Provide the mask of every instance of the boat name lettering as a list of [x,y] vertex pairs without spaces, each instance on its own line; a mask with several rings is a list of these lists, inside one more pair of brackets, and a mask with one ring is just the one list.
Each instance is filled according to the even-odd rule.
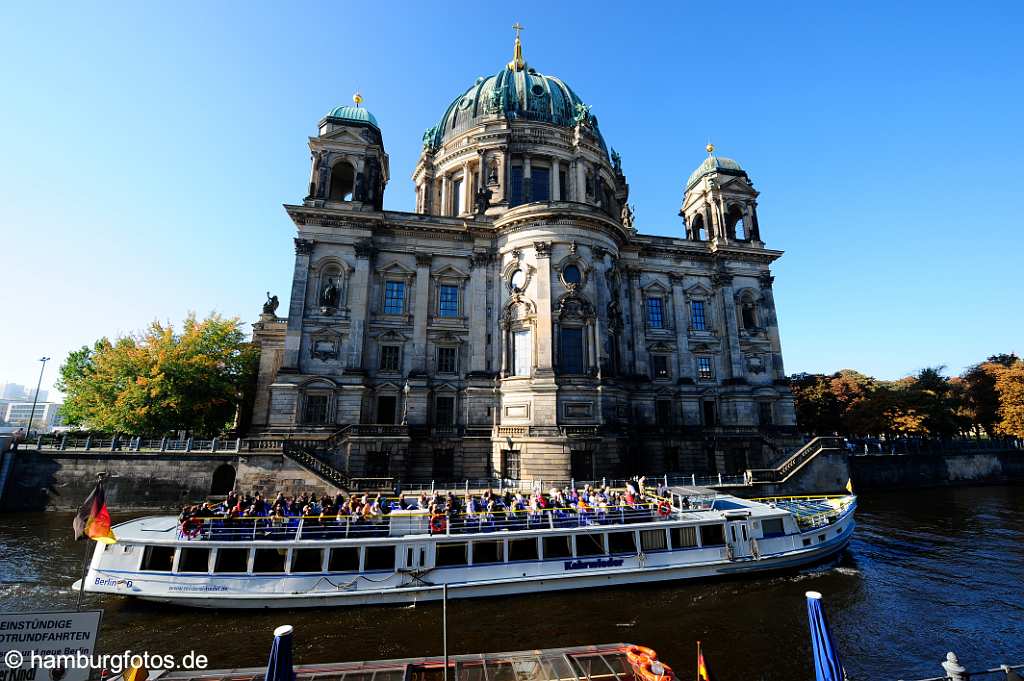
[[132,588],[133,584],[132,580],[117,579],[105,577],[96,577],[94,584],[97,586],[104,586],[117,588],[121,587],[128,588]]
[[604,559],[588,560],[570,560],[564,562],[564,570],[573,570],[597,568],[620,567],[624,564],[624,559],[609,558]]

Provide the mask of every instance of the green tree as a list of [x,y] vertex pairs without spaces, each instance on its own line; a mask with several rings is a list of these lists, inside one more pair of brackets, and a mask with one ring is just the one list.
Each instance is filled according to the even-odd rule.
[[177,430],[200,434],[214,434],[229,424],[256,370],[258,351],[246,341],[238,319],[225,319],[215,313],[200,322],[191,313],[177,333],[172,325],[155,322],[139,334],[119,338],[112,342],[105,338],[71,353],[61,368],[60,388],[65,394],[64,414],[71,424],[103,432],[161,434]]
[[795,399],[795,407],[798,425],[803,432],[816,435],[828,435],[842,430],[841,409],[830,387],[830,378],[822,374],[801,373],[790,377],[790,387]]

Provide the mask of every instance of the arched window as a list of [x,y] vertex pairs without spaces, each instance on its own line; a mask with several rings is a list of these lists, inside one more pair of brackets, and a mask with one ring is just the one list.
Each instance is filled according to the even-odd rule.
[[706,237],[704,221],[703,215],[698,214],[693,217],[691,224],[691,235],[693,240],[700,241],[705,241]]
[[328,196],[328,200],[335,201],[351,201],[354,187],[355,172],[353,166],[346,161],[341,160],[332,167],[330,189]]
[[758,327],[758,319],[756,302],[750,292],[748,291],[741,296],[739,308],[740,320],[743,329],[750,333],[757,331]]
[[738,205],[729,206],[726,216],[726,222],[728,233],[732,239],[744,240],[748,239],[746,227],[744,223],[744,216],[743,209]]

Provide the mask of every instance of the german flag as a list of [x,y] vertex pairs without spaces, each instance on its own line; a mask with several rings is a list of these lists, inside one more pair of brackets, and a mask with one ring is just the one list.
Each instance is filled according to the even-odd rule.
[[76,541],[86,537],[107,544],[114,544],[117,540],[111,528],[111,519],[106,506],[104,490],[101,481],[94,488],[78,511],[73,523]]
[[714,681],[714,678],[708,670],[701,648],[700,640],[697,643],[697,681]]

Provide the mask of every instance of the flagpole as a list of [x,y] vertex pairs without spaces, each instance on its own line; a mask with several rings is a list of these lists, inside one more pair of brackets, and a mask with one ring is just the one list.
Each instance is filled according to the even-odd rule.
[[86,546],[83,558],[79,592],[76,610],[81,611],[83,603],[85,589],[85,585],[88,568],[88,563],[91,549],[93,544],[92,540],[86,538],[85,542]]

